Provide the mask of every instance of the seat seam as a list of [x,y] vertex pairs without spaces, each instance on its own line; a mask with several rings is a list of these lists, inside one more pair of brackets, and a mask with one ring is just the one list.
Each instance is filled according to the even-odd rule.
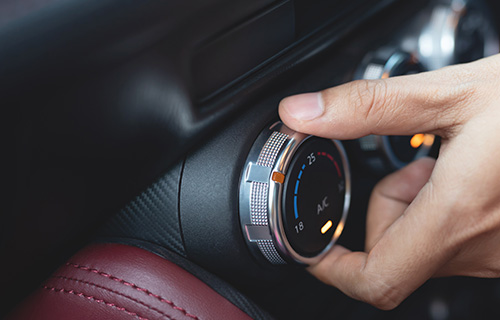
[[161,315],[166,317],[172,320],[175,320],[172,316],[167,314],[156,308],[148,304],[127,295],[98,284],[80,279],[62,276],[53,276],[50,278],[56,278],[61,279],[67,281],[71,281],[81,283],[87,285],[93,286],[107,291],[112,293],[126,298],[130,300],[146,307],[151,310],[156,312]]
[[182,313],[186,316],[191,318],[195,320],[200,320],[199,317],[189,312],[185,309],[176,305],[175,303],[167,299],[166,299],[159,295],[155,294],[149,290],[138,286],[130,282],[110,274],[97,269],[71,262],[67,262],[66,265],[75,268],[89,272],[97,274],[104,277],[123,284],[136,290],[144,293],[148,295],[155,298],[160,301],[166,303],[171,307],[176,310],[180,311]]
[[118,306],[114,303],[109,302],[102,299],[99,299],[93,296],[84,294],[84,293],[73,290],[73,289],[69,290],[67,289],[44,285],[42,288],[51,291],[58,293],[72,294],[73,295],[81,297],[94,302],[101,303],[109,307],[115,308],[117,310],[122,311],[128,314],[136,317],[141,320],[150,320],[150,319],[142,316],[135,312],[133,312],[123,307]]

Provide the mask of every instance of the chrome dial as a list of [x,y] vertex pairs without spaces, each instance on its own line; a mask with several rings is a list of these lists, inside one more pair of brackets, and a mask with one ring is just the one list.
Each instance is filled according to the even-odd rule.
[[253,145],[245,164],[240,183],[240,220],[245,239],[255,258],[275,264],[296,263],[308,265],[318,262],[339,237],[343,229],[347,215],[350,199],[350,175],[346,155],[340,142],[311,136],[293,131],[279,121],[262,132]]

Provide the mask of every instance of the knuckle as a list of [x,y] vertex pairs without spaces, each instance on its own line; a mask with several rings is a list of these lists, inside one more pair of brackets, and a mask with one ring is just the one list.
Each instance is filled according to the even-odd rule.
[[385,177],[376,184],[371,193],[370,200],[370,202],[374,200],[376,199],[374,198],[387,198],[392,199],[397,198],[397,195],[399,191],[399,189],[394,187],[394,183],[393,178],[395,174],[397,174],[397,172]]
[[390,178],[390,175],[387,176],[382,179],[383,180],[378,181],[372,191],[372,195],[382,195],[386,185],[387,185]]
[[357,80],[349,84],[349,101],[355,111],[353,114],[357,117],[363,114],[364,119],[370,123],[374,124],[376,126],[384,117],[386,111],[386,107],[392,99],[389,93],[386,81],[382,80]]
[[[445,107],[442,109],[441,116],[445,118],[451,116],[450,123],[456,126],[462,123],[469,118],[470,112],[474,103],[478,96],[478,89],[475,83],[464,81],[448,89],[449,95],[442,100],[448,101],[448,103],[444,103]],[[449,112],[451,108],[454,112]]]
[[465,64],[446,67],[437,71],[437,79],[438,83],[435,89],[432,107],[437,109],[439,122],[443,124],[447,124],[444,129],[459,128],[478,111],[477,108],[483,107],[485,103],[476,103],[479,101],[483,101],[493,89],[488,84],[492,82],[483,75],[478,75],[475,65]]
[[399,305],[399,303],[392,300],[386,296],[384,295],[378,294],[370,301],[366,302],[377,308],[383,310],[391,310],[395,308]]
[[362,292],[358,292],[360,300],[361,300],[379,309],[384,310],[391,310],[395,308],[402,302],[404,298],[396,287],[390,285],[386,282],[380,279],[375,281],[374,278],[369,278],[365,281],[365,285],[361,291]]

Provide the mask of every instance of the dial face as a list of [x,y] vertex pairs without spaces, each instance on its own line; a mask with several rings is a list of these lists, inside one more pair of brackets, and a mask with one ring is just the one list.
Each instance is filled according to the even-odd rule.
[[307,257],[313,257],[319,254],[329,244],[342,217],[344,205],[345,191],[345,183],[344,170],[339,152],[333,141],[314,137],[305,141],[296,152],[286,175],[283,197],[283,224],[288,241],[294,250],[301,255]]

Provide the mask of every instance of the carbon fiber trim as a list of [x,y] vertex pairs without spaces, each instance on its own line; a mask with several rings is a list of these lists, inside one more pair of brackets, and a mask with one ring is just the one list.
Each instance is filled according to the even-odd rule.
[[182,162],[174,167],[128,204],[115,215],[104,227],[101,231],[100,235],[106,237],[115,237],[137,239],[148,241],[159,245],[169,249],[178,254],[186,256],[183,242],[181,234],[178,210],[178,202],[179,186],[182,168]]

